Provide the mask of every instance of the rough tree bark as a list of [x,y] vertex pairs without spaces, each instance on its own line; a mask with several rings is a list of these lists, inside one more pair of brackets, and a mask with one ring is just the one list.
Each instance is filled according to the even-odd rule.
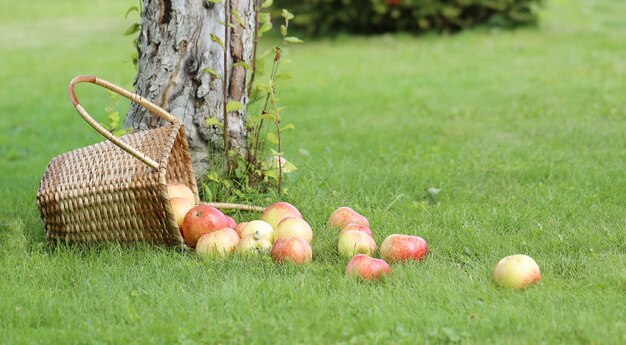
[[[229,45],[227,88],[229,101],[238,101],[246,105],[248,98],[246,90],[247,70],[241,66],[232,67],[234,63],[241,61],[251,62],[255,23],[254,0],[230,0],[231,8],[240,14],[243,26],[231,15],[230,43],[225,42],[224,3],[214,3],[203,0],[144,0],[142,27],[139,38],[138,73],[135,82],[135,91],[169,111],[184,122],[187,134],[196,177],[200,178],[215,165],[216,160],[223,159],[223,132],[217,125],[205,126],[206,118],[215,117],[223,124],[223,79],[216,78],[202,70],[208,67],[223,75],[224,53],[222,47],[211,39],[212,33]],[[246,154],[246,136],[245,113],[241,110],[228,114],[229,147]],[[161,124],[155,116],[151,116],[141,107],[132,105],[125,123],[126,127],[141,130],[157,127]]]

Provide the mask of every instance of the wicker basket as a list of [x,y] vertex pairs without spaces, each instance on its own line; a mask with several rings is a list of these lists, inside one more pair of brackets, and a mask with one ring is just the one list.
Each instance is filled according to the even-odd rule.
[[[37,202],[49,243],[65,242],[74,243],[89,243],[105,241],[145,241],[160,244],[180,245],[184,244],[171,207],[167,190],[167,183],[182,183],[191,188],[198,203],[198,192],[192,169],[184,127],[181,122],[163,109],[143,98],[106,81],[92,76],[81,76],[70,81],[69,92],[73,103],[80,115],[109,141],[104,142],[62,154],[51,161],[41,181],[37,195]],[[117,138],[95,121],[78,102],[74,92],[75,85],[82,82],[93,83],[117,93],[146,108],[155,115],[170,123],[162,127],[134,133]]]

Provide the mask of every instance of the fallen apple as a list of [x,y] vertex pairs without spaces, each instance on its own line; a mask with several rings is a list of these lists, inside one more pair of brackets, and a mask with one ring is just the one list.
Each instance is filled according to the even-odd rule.
[[373,235],[369,227],[362,225],[360,225],[355,223],[351,223],[346,225],[340,230],[339,236],[343,235],[345,232],[353,230],[360,231],[364,233],[365,233],[371,237],[373,237]]
[[301,219],[303,218],[301,214],[297,208],[290,204],[285,202],[278,202],[269,206],[263,213],[261,219],[262,220],[268,223],[275,229],[282,219],[289,217],[299,218]]
[[352,223],[365,226],[369,228],[369,220],[352,209],[348,207],[340,207],[332,213],[329,219],[327,224],[331,227],[340,229],[349,224]]
[[258,220],[254,220],[247,223],[242,229],[240,234],[242,238],[252,234],[258,233],[262,236],[266,238],[272,243],[274,243],[274,230],[272,226],[264,221]]
[[193,209],[193,204],[188,201],[189,200],[182,198],[176,197],[170,199],[170,204],[172,208],[175,218],[177,224],[180,230],[182,228],[183,222],[185,217],[189,210]]
[[168,195],[170,199],[178,197],[188,200],[192,205],[196,204],[195,196],[192,190],[187,186],[183,184],[177,183],[179,184],[168,184],[167,187]]
[[247,255],[268,254],[271,252],[272,244],[266,237],[262,236],[258,233],[256,233],[243,237],[238,243],[236,248],[236,252],[243,255]]
[[377,280],[392,273],[392,269],[384,260],[373,258],[364,254],[358,254],[351,258],[346,267],[346,275],[351,276],[355,276],[364,280]]
[[290,262],[294,264],[302,264],[310,262],[312,259],[312,250],[310,244],[306,241],[300,238],[294,237],[288,237],[286,238],[282,238],[276,241],[273,246],[271,251],[272,257],[276,262]]
[[236,229],[237,225],[236,221],[231,217],[230,216],[226,216],[227,219],[229,224],[229,228],[234,229]]
[[232,253],[235,249],[240,239],[236,232],[232,229],[228,228],[224,228],[202,235],[199,239],[196,246],[196,254],[203,256],[226,256]]
[[305,220],[298,218],[291,217],[287,217],[282,220],[278,225],[275,231],[274,235],[274,239],[277,240],[283,238],[292,237],[296,237],[301,238],[310,243],[311,243],[313,235],[312,228]]
[[346,232],[339,237],[338,245],[338,249],[340,256],[346,259],[349,259],[358,254],[367,254],[369,255],[375,253],[377,246],[372,237],[361,231],[352,230]]
[[195,247],[198,240],[202,235],[224,228],[228,228],[228,221],[225,215],[217,209],[207,205],[198,205],[188,211],[183,221],[182,232],[183,237],[190,247]]
[[493,278],[496,284],[505,288],[518,289],[522,289],[530,285],[538,283],[541,278],[540,269],[536,262],[529,256],[520,254],[516,255],[508,256],[499,261],[496,265],[493,272]]
[[241,222],[240,224],[239,222],[235,228],[235,230],[241,237],[241,232],[243,228],[247,223],[248,225],[248,222]]
[[411,260],[422,260],[428,254],[428,247],[427,243],[423,238],[416,236],[393,234],[386,238],[381,245],[380,252],[381,258],[389,262],[393,262]]

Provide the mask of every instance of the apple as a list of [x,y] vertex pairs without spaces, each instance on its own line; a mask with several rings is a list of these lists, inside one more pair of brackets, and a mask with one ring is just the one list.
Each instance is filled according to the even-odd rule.
[[340,236],[338,243],[338,249],[340,256],[344,258],[349,259],[358,254],[373,254],[376,250],[377,246],[375,242],[372,237],[361,231],[352,230],[346,232]]
[[176,197],[170,199],[170,204],[172,208],[175,218],[177,224],[180,230],[183,224],[183,221],[188,211],[192,209],[194,205],[187,200],[187,199]]
[[187,199],[192,205],[196,204],[195,196],[192,190],[188,186],[178,183],[180,184],[168,184],[167,186],[168,196],[171,198],[169,199],[178,197],[180,198]]
[[517,255],[507,256],[499,261],[496,265],[493,272],[493,278],[496,284],[503,287],[514,289],[521,289],[539,282],[541,278],[539,266],[537,264],[532,258],[526,255],[517,254]]
[[235,249],[240,239],[238,234],[233,229],[227,228],[224,228],[202,235],[198,240],[196,247],[196,254],[203,256],[216,256],[218,255],[223,257],[233,252]]
[[393,234],[386,238],[381,245],[380,254],[381,254],[381,258],[389,262],[405,261],[410,260],[420,260],[424,259],[428,252],[428,247],[427,243],[423,238],[416,236]]
[[377,280],[392,273],[392,269],[384,260],[373,258],[364,254],[358,254],[351,258],[346,267],[346,275],[351,276],[355,276],[364,280]]
[[288,237],[286,238],[282,238],[276,241],[273,246],[271,251],[272,257],[276,262],[283,262],[287,261],[296,264],[302,264],[310,262],[312,259],[312,250],[310,244],[306,241],[300,238],[294,237]]
[[340,207],[332,213],[328,221],[328,226],[335,228],[340,228],[340,229],[349,224],[352,223],[365,226],[369,228],[369,220],[352,209],[348,207]]
[[272,243],[265,237],[261,236],[258,232],[244,237],[238,243],[236,248],[236,252],[243,255],[268,254],[270,253],[272,247]]
[[247,223],[248,225],[248,222],[241,222],[240,224],[239,222],[235,228],[235,230],[241,237],[241,232],[243,228]]
[[234,229],[236,229],[237,225],[236,221],[231,217],[230,216],[226,216],[227,219],[229,223],[229,228]]
[[274,230],[272,226],[266,222],[261,220],[254,220],[247,223],[242,229],[240,234],[242,238],[249,235],[258,233],[262,236],[266,238],[272,243],[274,243]]
[[285,202],[278,202],[273,204],[266,208],[262,215],[261,220],[269,223],[275,230],[282,219],[289,217],[299,218],[301,219],[303,218],[301,214],[297,208],[290,204]]
[[199,205],[192,208],[186,215],[183,221],[182,232],[183,237],[189,246],[194,247],[199,238],[203,235],[220,229],[229,227],[228,220],[224,214],[218,210],[208,205]]
[[287,217],[282,220],[278,225],[275,231],[274,236],[275,240],[288,237],[296,237],[301,238],[310,243],[311,243],[313,235],[312,228],[305,220],[298,218],[291,217]]
[[345,232],[353,230],[360,231],[365,233],[371,237],[373,237],[373,235],[369,227],[362,225],[360,225],[355,223],[351,223],[346,225],[341,229],[341,230],[339,234],[340,236],[344,234]]

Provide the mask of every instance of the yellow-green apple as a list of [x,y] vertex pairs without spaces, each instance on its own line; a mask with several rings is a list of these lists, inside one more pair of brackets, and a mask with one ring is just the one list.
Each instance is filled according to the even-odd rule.
[[514,289],[521,289],[539,282],[541,278],[539,266],[537,264],[531,257],[519,254],[517,255],[508,256],[500,260],[496,265],[493,272],[493,278],[496,284],[503,287]]
[[369,227],[366,226],[353,223],[352,223],[345,225],[341,230],[339,236],[343,235],[345,232],[353,230],[360,231],[365,233],[371,237],[373,237],[372,233]]
[[282,219],[289,217],[299,218],[301,219],[303,218],[301,214],[297,208],[290,204],[285,202],[278,202],[269,206],[263,213],[261,219],[262,220],[268,223],[275,229]]
[[229,223],[229,228],[234,229],[236,229],[237,225],[236,221],[231,217],[230,216],[226,216],[227,219]]
[[288,237],[296,237],[301,238],[310,243],[312,239],[313,235],[312,229],[310,225],[303,219],[291,217],[287,217],[282,220],[278,225],[275,231],[274,236],[275,240]]
[[170,199],[170,204],[172,208],[175,218],[177,224],[180,230],[182,229],[183,221],[188,211],[192,209],[194,205],[187,200],[187,199],[176,197]]
[[178,183],[180,184],[168,184],[167,187],[168,194],[170,198],[180,197],[186,199],[194,206],[196,202],[195,197],[193,192],[188,186]]
[[241,237],[241,232],[243,228],[247,223],[248,225],[248,222],[241,222],[240,224],[239,222],[235,228],[235,230]]
[[258,220],[254,220],[249,222],[245,225],[241,231],[240,235],[242,238],[252,234],[256,234],[257,233],[261,236],[266,237],[272,244],[274,241],[274,230],[272,226],[264,221]]
[[340,236],[338,243],[338,249],[340,256],[346,259],[349,259],[358,254],[373,254],[376,250],[377,246],[375,242],[372,237],[363,232],[355,230],[351,230],[346,232]]
[[393,234],[386,238],[381,245],[380,252],[381,258],[389,262],[405,261],[410,260],[420,260],[424,259],[428,252],[428,247],[427,243],[423,238],[416,236]]
[[348,207],[340,207],[332,213],[330,217],[327,224],[331,227],[340,229],[349,224],[354,223],[359,225],[363,225],[369,228],[369,220],[352,209]]
[[237,253],[245,255],[264,254],[269,254],[272,247],[272,243],[266,238],[257,233],[255,233],[242,238],[237,245],[236,250]]
[[283,262],[287,261],[296,264],[302,264],[310,262],[312,259],[312,250],[310,244],[306,241],[300,238],[294,237],[288,237],[286,238],[281,238],[274,243],[271,251],[272,257],[276,262]]
[[358,254],[351,258],[346,267],[346,275],[351,276],[355,276],[364,280],[377,280],[392,273],[392,269],[384,260],[373,258],[364,254]]
[[235,249],[240,239],[237,233],[233,229],[227,228],[224,228],[202,235],[199,239],[196,246],[196,254],[203,256],[225,256],[231,254]]
[[182,232],[183,237],[190,247],[194,247],[199,238],[203,235],[220,229],[229,227],[228,220],[222,212],[208,205],[198,205],[188,211],[183,221]]

